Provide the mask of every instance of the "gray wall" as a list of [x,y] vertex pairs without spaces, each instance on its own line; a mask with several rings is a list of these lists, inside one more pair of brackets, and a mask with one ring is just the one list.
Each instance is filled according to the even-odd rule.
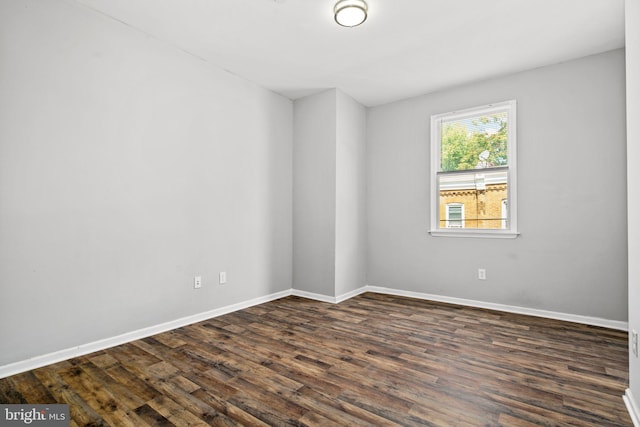
[[[465,86],[367,110],[339,90],[330,90],[294,103],[93,12],[66,1],[7,0],[0,3],[0,289],[0,366],[292,288],[335,297],[369,284],[391,288],[621,320],[627,319],[624,110],[624,63],[622,50]],[[513,240],[432,238],[427,233],[429,221],[429,115],[512,98],[518,99],[520,238]],[[634,214],[640,199],[635,196],[638,178],[630,167],[629,210]],[[629,163],[638,158],[638,130],[629,125]],[[637,6],[627,24],[630,43],[638,44]],[[638,111],[637,81],[630,77],[629,115]],[[638,289],[631,261],[629,307],[638,306]],[[631,386],[639,396],[638,361],[631,360]],[[629,76],[637,76],[638,58],[628,51]],[[636,230],[630,227],[631,260],[638,240]],[[193,290],[193,275],[203,275],[204,289]],[[228,272],[228,285],[216,285],[218,271]],[[476,278],[477,268],[487,268],[488,280],[480,283]],[[630,309],[631,327],[639,328],[635,310]]]
[[329,90],[294,101],[294,141],[293,157],[294,161],[293,204],[293,281],[294,289],[333,297],[335,290],[335,219],[336,201],[335,197],[336,177],[336,90]]
[[336,273],[335,296],[340,296],[360,288],[366,285],[366,190],[365,158],[366,136],[366,108],[339,90],[336,92],[337,110],[336,161]]
[[333,89],[296,100],[294,104],[294,206],[293,282],[295,289],[329,297],[338,297],[366,285],[365,157],[366,127],[366,108],[339,90]]
[[[291,288],[292,194],[292,102],[104,17],[67,1],[8,0],[0,2],[0,193],[0,365],[86,343]],[[228,272],[228,285],[216,285],[218,271]],[[203,275],[204,288],[193,290],[193,275]]]
[[[370,109],[368,113],[367,143],[368,273],[369,284],[402,290],[623,321],[627,320],[627,260],[624,51],[618,50],[595,56],[459,87]],[[432,237],[428,234],[430,197],[429,176],[429,128],[431,115],[511,99],[518,101],[518,187],[520,237],[514,240]],[[477,268],[487,268],[487,281],[477,281]]]
[[[628,296],[629,316],[629,329],[640,332],[640,265],[638,261],[640,257],[640,224],[636,221],[640,216],[640,164],[640,24],[640,2],[633,0],[627,0],[625,4],[626,24],[626,40],[627,126],[628,194],[628,216],[631,220],[628,225],[629,261],[629,292]],[[640,408],[640,360],[630,352],[630,388],[635,402],[636,408]],[[640,416],[639,412],[636,416]]]

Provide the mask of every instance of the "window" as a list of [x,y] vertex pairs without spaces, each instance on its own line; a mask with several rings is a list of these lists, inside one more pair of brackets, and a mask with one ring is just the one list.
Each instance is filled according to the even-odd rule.
[[459,203],[452,203],[446,205],[446,228],[464,228],[464,205]]
[[431,116],[431,145],[432,161],[431,182],[432,198],[431,221],[431,234],[437,236],[492,237],[517,237],[516,198],[516,101],[508,101],[475,108]]

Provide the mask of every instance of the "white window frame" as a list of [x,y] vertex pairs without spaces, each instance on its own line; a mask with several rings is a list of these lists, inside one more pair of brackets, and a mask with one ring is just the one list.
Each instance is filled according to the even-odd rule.
[[[502,238],[514,238],[518,236],[517,219],[517,143],[516,100],[511,100],[497,103],[439,114],[431,115],[431,169],[430,173],[431,203],[431,210],[430,232],[431,236],[462,237]],[[440,227],[440,193],[438,187],[438,174],[441,164],[441,152],[440,148],[441,134],[441,129],[443,122],[477,116],[492,114],[499,112],[507,112],[507,144],[508,155],[507,178],[508,186],[507,199],[509,204],[508,217],[506,223],[509,227],[504,229],[476,229]],[[472,169],[467,173],[478,173],[481,169]]]
[[[453,202],[455,203],[449,203],[445,205],[446,224],[446,228],[464,228],[465,224],[465,208],[463,203],[457,203]],[[459,226],[452,226],[450,221],[450,208],[452,207],[460,207],[461,209],[461,217],[460,221],[461,225]],[[454,220],[454,221],[458,221],[459,220]]]

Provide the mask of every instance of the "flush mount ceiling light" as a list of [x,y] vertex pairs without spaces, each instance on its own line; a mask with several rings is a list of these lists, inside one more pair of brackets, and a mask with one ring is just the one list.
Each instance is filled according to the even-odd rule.
[[367,18],[367,12],[368,8],[367,3],[363,0],[339,0],[334,7],[334,17],[336,22],[340,25],[346,27],[354,27],[363,23]]

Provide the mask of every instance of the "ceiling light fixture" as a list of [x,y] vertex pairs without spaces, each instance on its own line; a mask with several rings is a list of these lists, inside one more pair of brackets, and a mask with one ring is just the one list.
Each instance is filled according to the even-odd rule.
[[367,14],[368,8],[367,3],[363,0],[339,0],[334,7],[334,17],[336,22],[340,25],[346,27],[354,27],[363,23],[367,18]]

